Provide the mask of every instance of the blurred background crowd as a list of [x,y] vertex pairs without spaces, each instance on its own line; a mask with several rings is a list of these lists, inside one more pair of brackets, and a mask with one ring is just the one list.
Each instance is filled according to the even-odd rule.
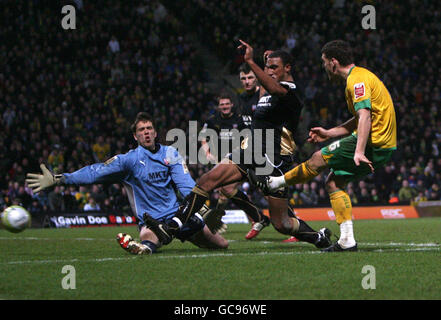
[[[320,49],[325,42],[338,38],[345,39],[353,45],[357,65],[367,67],[379,76],[391,93],[396,109],[398,128],[398,149],[389,164],[363,180],[349,185],[348,190],[354,205],[417,202],[427,200],[441,200],[441,93],[441,4],[436,1],[369,1],[376,7],[376,30],[363,30],[361,7],[368,2],[356,1],[300,1],[296,0],[258,1],[208,1],[198,0],[176,1],[132,0],[129,5],[126,1],[82,0],[63,2],[76,6],[76,30],[64,30],[60,23],[62,17],[60,2],[40,0],[17,1],[3,0],[0,15],[0,186],[0,209],[13,204],[21,204],[34,213],[49,211],[67,211],[76,212],[84,210],[129,211],[129,206],[124,190],[120,185],[64,186],[36,195],[24,184],[26,172],[39,172],[39,163],[46,163],[55,173],[72,172],[86,165],[103,161],[137,146],[130,131],[130,125],[138,111],[147,111],[154,116],[160,140],[164,144],[167,131],[174,128],[187,130],[190,119],[202,123],[215,111],[217,91],[209,86],[219,75],[211,71],[200,53],[201,45],[218,59],[229,73],[238,77],[238,69],[243,61],[236,49],[238,38],[243,39],[255,48],[257,58],[264,50],[281,48],[292,53],[295,60],[293,76],[304,95],[305,106],[300,129],[307,133],[308,128],[317,125],[329,128],[350,119],[344,97],[344,86],[329,83],[321,66]],[[296,206],[329,206],[329,201],[324,188],[325,171],[312,182],[290,188],[290,203]],[[320,146],[303,144],[296,155],[298,162],[305,160]],[[259,206],[265,207],[265,199],[245,182],[242,187]],[[202,165],[190,165],[192,176],[196,181],[208,168]],[[241,93],[242,87],[228,84],[230,90]]]

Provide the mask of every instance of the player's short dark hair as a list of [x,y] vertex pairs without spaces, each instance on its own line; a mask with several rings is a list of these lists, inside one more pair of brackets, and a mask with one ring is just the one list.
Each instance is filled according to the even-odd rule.
[[341,40],[334,40],[325,44],[322,49],[320,53],[324,54],[327,59],[335,58],[342,66],[346,66],[354,62],[353,56],[352,49],[348,42]]
[[136,133],[136,128],[138,123],[142,121],[142,122],[146,122],[148,121],[152,123],[154,129],[156,127],[153,119],[150,114],[149,114],[146,112],[139,112],[136,117],[132,125],[131,126],[131,131],[134,133]]
[[232,95],[227,92],[222,92],[217,96],[216,100],[218,104],[221,99],[229,99],[231,103],[234,103]]
[[250,73],[252,71],[250,67],[247,63],[243,63],[239,68],[239,73],[242,72],[246,74]]
[[288,64],[292,66],[293,64],[294,59],[293,59],[292,55],[287,52],[283,50],[277,50],[268,55],[268,58],[280,58],[284,66]]

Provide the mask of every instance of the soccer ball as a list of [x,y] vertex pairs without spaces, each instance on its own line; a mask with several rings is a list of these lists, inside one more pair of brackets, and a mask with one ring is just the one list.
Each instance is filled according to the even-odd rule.
[[11,232],[16,233],[20,232],[24,230],[30,226],[31,222],[31,216],[27,210],[20,206],[15,205],[7,208],[1,213],[1,223],[5,229]]

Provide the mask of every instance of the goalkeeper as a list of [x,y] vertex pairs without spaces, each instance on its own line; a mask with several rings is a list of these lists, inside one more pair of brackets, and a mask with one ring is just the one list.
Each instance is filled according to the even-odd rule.
[[[175,149],[155,142],[157,135],[152,118],[146,112],[140,112],[131,127],[134,137],[139,146],[125,154],[120,154],[115,156],[103,163],[96,163],[82,168],[72,173],[66,173],[55,175],[48,170],[45,165],[41,164],[42,174],[36,174],[28,173],[26,181],[35,193],[58,184],[83,185],[98,183],[124,183],[132,210],[139,220],[140,242],[134,240],[130,235],[119,233],[116,238],[122,248],[133,254],[149,254],[154,253],[164,244],[168,244],[171,240],[163,237],[163,233],[157,231],[158,225],[153,225],[148,228],[144,225],[143,216],[147,213],[162,222],[172,218],[179,207],[178,192],[184,197],[189,194],[195,185],[183,159]],[[223,249],[228,248],[228,241],[219,234],[226,227],[216,219],[210,219],[210,210],[204,206],[193,218],[188,220],[177,237],[182,241],[188,240],[200,248]]]

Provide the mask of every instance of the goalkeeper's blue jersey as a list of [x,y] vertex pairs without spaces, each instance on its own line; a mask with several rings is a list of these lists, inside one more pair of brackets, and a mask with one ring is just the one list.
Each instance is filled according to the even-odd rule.
[[188,171],[185,161],[173,147],[157,144],[156,152],[152,152],[140,146],[124,154],[117,155],[103,163],[92,164],[72,173],[64,173],[65,184],[84,185],[98,183],[123,183],[126,188],[130,204],[135,215],[141,220],[144,213],[149,213],[154,219],[170,216],[178,210],[179,204],[178,192],[184,197],[190,193],[195,183]]

